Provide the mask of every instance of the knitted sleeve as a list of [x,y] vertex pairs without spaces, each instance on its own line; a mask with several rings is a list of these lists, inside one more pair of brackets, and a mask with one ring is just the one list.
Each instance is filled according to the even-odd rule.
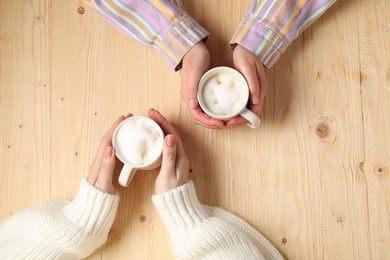
[[119,196],[110,194],[100,191],[83,179],[80,186],[78,193],[73,201],[52,201],[40,204],[22,211],[8,219],[0,225],[0,259],[78,259],[83,258],[89,255],[106,241],[108,233],[114,220],[119,200]]
[[204,206],[198,201],[193,183],[191,181],[183,185],[160,195],[153,196],[152,200],[170,235],[171,243],[175,254],[178,259],[283,259],[279,252],[275,249],[269,241],[242,219],[222,209],[213,207]]

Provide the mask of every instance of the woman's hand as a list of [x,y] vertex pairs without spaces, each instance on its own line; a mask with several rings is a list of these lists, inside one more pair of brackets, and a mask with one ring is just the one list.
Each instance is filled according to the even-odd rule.
[[[259,58],[255,54],[241,46],[242,45],[237,45],[233,52],[233,61],[235,69],[239,71],[245,78],[249,86],[250,93],[250,97],[249,108],[252,112],[259,116],[260,116],[264,104],[264,100],[268,89],[268,85],[264,69],[264,66]],[[229,120],[226,124],[227,127],[233,127],[247,123],[247,120],[240,116],[234,118]]]
[[155,190],[156,194],[161,194],[175,188],[180,186],[188,182],[188,177],[189,165],[187,156],[185,153],[180,136],[177,130],[156,110],[150,108],[149,113],[149,117],[158,123],[164,131],[166,135],[164,143],[164,147],[162,157],[162,163],[160,172],[156,180],[155,185]]
[[197,96],[198,84],[203,74],[209,69],[210,63],[210,56],[208,51],[206,47],[202,41],[193,46],[183,58],[183,65],[181,71],[181,95],[183,99],[186,103],[189,109],[190,114],[194,122],[200,125],[210,128],[224,128],[224,122],[210,117],[203,112],[198,104],[197,100]]
[[119,117],[116,121],[111,127],[101,140],[100,144],[97,150],[95,158],[92,163],[90,167],[88,176],[87,181],[98,189],[104,192],[115,194],[116,190],[112,183],[112,178],[116,160],[114,148],[112,146],[112,140],[113,134],[117,126],[125,119],[131,116],[131,114]]

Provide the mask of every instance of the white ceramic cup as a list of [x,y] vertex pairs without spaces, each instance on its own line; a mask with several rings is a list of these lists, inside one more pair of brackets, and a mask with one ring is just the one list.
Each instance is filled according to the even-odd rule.
[[120,173],[118,183],[124,187],[128,186],[137,170],[151,170],[161,166],[161,156],[163,149],[165,135],[160,126],[153,120],[144,116],[132,116],[121,122],[115,130],[112,142],[118,159],[124,163],[123,167]]
[[206,72],[201,78],[198,85],[197,99],[203,111],[208,115],[213,118],[221,120],[228,120],[237,116],[240,115],[249,121],[247,125],[252,128],[257,128],[260,124],[260,118],[254,113],[247,108],[249,97],[249,87],[245,79],[241,73],[234,69],[229,67],[225,67],[216,67]]

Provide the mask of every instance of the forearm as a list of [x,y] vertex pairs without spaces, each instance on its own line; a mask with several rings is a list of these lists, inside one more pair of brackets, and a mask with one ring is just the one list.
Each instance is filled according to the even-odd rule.
[[64,201],[49,201],[24,210],[18,213],[0,225],[0,259],[78,259],[86,257],[99,247],[106,241],[108,233],[114,220],[119,200],[118,195],[113,195],[100,191],[90,184],[85,180],[83,180],[76,198],[72,202]]
[[264,65],[269,68],[273,66],[280,56],[297,36],[302,32],[324,13],[337,0],[306,0],[300,1],[266,0],[262,1],[258,0],[254,0],[247,10],[243,19],[231,40],[231,45],[239,44],[256,54],[260,58]]
[[151,0],[147,1],[129,0],[120,0],[116,1],[110,0],[84,0],[111,24],[126,35],[144,44],[155,48],[159,54],[163,57],[171,68],[176,69],[184,56],[194,45],[208,36],[208,32],[204,29],[182,9],[183,7],[181,0],[169,1],[161,1]]
[[205,258],[210,259],[261,259],[265,258],[270,259],[282,259],[281,255],[277,251],[265,238],[242,219],[220,208],[210,207],[202,205],[198,200],[195,192],[195,188],[192,182],[188,183],[160,195],[153,196],[153,202],[170,235],[173,249],[177,258],[182,259],[201,259]]

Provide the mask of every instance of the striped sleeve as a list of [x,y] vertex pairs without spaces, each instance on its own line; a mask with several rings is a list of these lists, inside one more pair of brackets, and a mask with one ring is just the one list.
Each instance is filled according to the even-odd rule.
[[183,6],[181,0],[149,0],[145,1],[135,0],[84,0],[84,2],[95,10],[113,26],[120,31],[131,38],[135,39],[146,45],[154,47],[172,69],[178,70],[182,59],[187,52],[198,42],[207,38],[208,32],[203,28],[183,10]]
[[233,47],[238,44],[255,53],[261,60],[265,66],[269,68],[273,66],[282,54],[294,39],[326,11],[337,0],[253,0],[246,12],[244,17],[232,38],[230,43]]

